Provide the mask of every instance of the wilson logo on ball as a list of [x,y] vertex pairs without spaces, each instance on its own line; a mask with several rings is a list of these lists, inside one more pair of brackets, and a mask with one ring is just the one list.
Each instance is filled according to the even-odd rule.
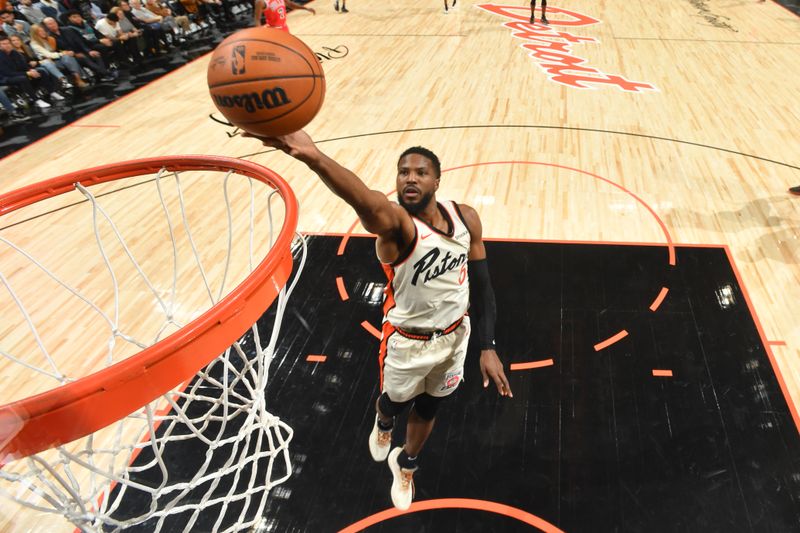
[[258,109],[272,109],[292,103],[283,88],[277,87],[273,89],[266,89],[260,93],[254,92],[236,95],[213,95],[214,103],[221,108],[243,108],[250,113]]
[[245,45],[240,45],[233,47],[232,52],[231,63],[232,73],[235,75],[241,75],[245,74]]
[[207,77],[210,95],[216,107],[229,123],[254,135],[271,137],[283,135],[302,129],[316,115],[323,103],[325,91],[325,77],[318,59],[310,48],[298,38],[278,29],[259,27],[240,30],[227,37],[213,52],[208,64]]

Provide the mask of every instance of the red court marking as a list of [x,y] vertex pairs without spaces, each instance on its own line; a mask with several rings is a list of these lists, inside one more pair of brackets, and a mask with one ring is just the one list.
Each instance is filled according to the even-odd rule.
[[371,324],[367,321],[366,320],[361,323],[362,327],[374,336],[380,340],[382,336],[381,331],[376,328]]
[[499,503],[484,500],[455,498],[444,498],[414,502],[407,511],[400,511],[394,508],[379,512],[363,519],[339,531],[339,533],[356,533],[374,525],[402,515],[423,511],[449,508],[479,510],[506,516],[527,524],[547,533],[564,533],[560,529],[541,518],[520,509]]
[[326,361],[327,357],[328,356],[322,355],[308,355],[306,359],[307,362],[311,362],[322,363]]
[[118,128],[121,126],[117,125],[88,125],[74,124],[70,124],[66,127],[83,128]]
[[623,329],[619,332],[606,340],[599,343],[594,346],[595,351],[600,351],[613,344],[624,338],[628,335],[627,331]]
[[669,290],[667,287],[662,287],[662,288],[659,294],[653,302],[650,307],[649,307],[651,311],[655,312],[661,304],[665,298]]
[[343,279],[341,276],[337,276],[336,281],[337,287],[340,297],[344,301],[348,301],[349,297],[345,288]]
[[514,363],[510,364],[510,370],[523,370],[532,369],[550,366],[554,365],[553,359],[548,359],[546,360],[536,361],[524,363]]
[[587,175],[616,187],[633,198],[647,210],[657,222],[665,236],[667,242],[669,257],[669,264],[674,267],[676,263],[675,251],[675,247],[670,233],[665,224],[652,208],[642,199],[634,193],[621,185],[608,179],[584,170],[557,164],[528,161],[520,161],[512,160],[510,161],[484,162],[464,165],[443,170],[442,173],[460,169],[481,166],[507,164],[516,164],[537,165],[564,169]]
[[673,377],[673,372],[670,370],[661,370],[653,369],[652,371],[652,375],[656,377]]
[[769,359],[781,389],[798,431],[800,434],[800,418],[797,407],[792,399],[788,389],[783,375],[772,351],[770,343],[767,339],[760,321],[750,298],[732,254],[727,245],[723,245],[738,284],[742,291],[748,308],[757,328],[760,337],[764,345]]
[[773,346],[785,346],[787,345],[785,341],[768,341],[767,344]]
[[349,240],[353,230],[359,222],[358,218],[349,228],[343,237],[339,247],[337,251],[337,255],[342,256],[344,252],[346,245]]

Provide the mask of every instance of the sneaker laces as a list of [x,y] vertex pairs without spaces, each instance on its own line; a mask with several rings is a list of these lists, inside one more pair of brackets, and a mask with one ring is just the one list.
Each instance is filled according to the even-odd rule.
[[379,447],[383,447],[391,445],[391,434],[392,434],[391,430],[385,431],[379,429],[377,436],[377,442]]
[[416,470],[411,470],[403,468],[400,469],[401,477],[401,488],[404,490],[408,490],[411,485],[412,485],[413,481],[413,475]]

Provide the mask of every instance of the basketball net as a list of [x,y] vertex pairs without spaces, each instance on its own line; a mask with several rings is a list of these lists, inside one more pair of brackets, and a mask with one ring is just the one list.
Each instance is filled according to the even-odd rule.
[[[227,331],[233,342],[223,353],[214,353],[170,385],[171,389],[110,425],[69,442],[60,442],[68,437],[42,435],[18,445],[29,418],[15,398],[0,410],[0,493],[37,512],[66,518],[82,531],[115,531],[137,525],[147,531],[235,531],[265,527],[264,509],[271,489],[291,476],[289,448],[293,430],[268,410],[265,391],[286,305],[305,263],[305,241],[296,231],[296,201],[287,186],[278,190],[273,173],[260,180],[228,166],[224,158],[216,158],[211,168],[193,164],[155,166],[151,163],[94,188],[76,181],[73,192],[33,203],[0,227],[0,308],[5,323],[14,316],[19,320],[0,337],[0,375],[17,375],[37,391],[35,382],[46,380],[45,389],[68,388],[84,375],[117,364],[192,328],[197,318],[216,313],[229,293],[244,286],[278,247],[285,247],[289,262],[298,266],[290,284],[272,288],[278,296],[269,311],[246,331]],[[56,230],[69,216],[87,221],[83,228],[71,227],[53,243],[38,247],[38,255],[18,243],[27,234]],[[81,246],[78,274],[63,265],[76,262],[58,253],[62,246]],[[102,415],[107,406],[100,402],[72,419],[77,421]],[[240,311],[220,311],[211,321],[217,326]],[[47,303],[58,302],[57,311],[36,309],[45,290]],[[24,510],[11,519],[21,528],[33,529],[18,521]],[[149,201],[155,209],[141,214],[140,207]],[[263,313],[271,301],[260,301]],[[55,222],[41,226],[48,216]],[[20,229],[15,239],[6,235]]]

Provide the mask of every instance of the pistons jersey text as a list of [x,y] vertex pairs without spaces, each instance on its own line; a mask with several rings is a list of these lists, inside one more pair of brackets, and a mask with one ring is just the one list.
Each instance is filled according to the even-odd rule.
[[449,232],[445,233],[412,216],[416,232],[410,251],[391,264],[381,264],[388,280],[385,292],[384,313],[386,320],[396,327],[418,329],[443,330],[465,315],[469,306],[468,254],[471,240],[469,231],[455,202],[443,201],[438,203],[439,210],[448,222]]

